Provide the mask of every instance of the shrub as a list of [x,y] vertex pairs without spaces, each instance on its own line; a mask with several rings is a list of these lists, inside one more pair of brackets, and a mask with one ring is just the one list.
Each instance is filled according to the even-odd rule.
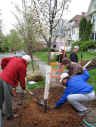
[[78,45],[79,46],[81,51],[87,51],[87,50],[92,48],[95,49],[96,47],[96,41],[90,40],[88,41],[82,41],[76,42],[72,44],[72,48],[76,45]]

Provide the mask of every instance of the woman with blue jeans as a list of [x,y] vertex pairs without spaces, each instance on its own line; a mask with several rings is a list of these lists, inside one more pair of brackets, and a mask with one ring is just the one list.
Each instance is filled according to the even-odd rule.
[[94,87],[90,85],[87,81],[89,79],[90,75],[89,75],[87,70],[85,70],[87,69],[83,70],[83,74],[73,76],[69,78],[69,77],[68,73],[63,73],[61,76],[61,78],[60,83],[61,81],[64,86],[66,83],[66,88],[64,93],[62,97],[57,101],[55,105],[50,108],[57,108],[62,104],[64,104],[67,100],[74,108],[75,109],[80,113],[86,113],[88,112],[88,108],[81,104],[80,102],[82,102],[91,101],[95,99],[95,92],[93,88]]

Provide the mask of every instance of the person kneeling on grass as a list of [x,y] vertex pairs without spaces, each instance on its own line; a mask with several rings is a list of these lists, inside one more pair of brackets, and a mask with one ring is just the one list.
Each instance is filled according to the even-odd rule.
[[81,104],[80,102],[84,102],[91,101],[95,99],[95,92],[93,88],[94,87],[87,83],[86,81],[89,79],[90,75],[89,75],[87,70],[85,68],[83,71],[83,74],[77,75],[74,76],[69,78],[69,74],[67,73],[65,73],[61,74],[61,76],[60,83],[61,81],[62,85],[66,85],[66,87],[65,91],[63,95],[56,103],[56,104],[51,106],[50,108],[52,109],[57,108],[62,104],[64,104],[66,100],[71,104],[78,113],[80,115],[86,115],[84,114],[88,113],[88,108]]

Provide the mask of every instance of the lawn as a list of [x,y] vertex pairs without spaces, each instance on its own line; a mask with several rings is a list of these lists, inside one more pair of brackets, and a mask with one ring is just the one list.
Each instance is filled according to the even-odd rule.
[[95,92],[96,90],[96,69],[89,71],[90,77],[88,81],[90,84],[94,86]]
[[[96,51],[91,52],[93,51],[89,51],[87,52],[83,52],[82,55],[83,57],[82,58],[83,60],[87,59],[88,60],[89,59],[96,58]],[[78,55],[79,60],[81,60],[81,52],[79,52]]]
[[27,86],[29,90],[32,90],[37,88],[44,87],[45,83],[45,77],[43,80],[38,82],[35,84],[31,85],[28,83],[27,82],[28,85]]
[[[46,63],[47,63],[48,57],[48,52],[47,51],[45,52],[38,52],[34,53],[34,56],[38,58],[42,61]],[[96,69],[94,70],[89,71],[90,77],[90,79],[88,81],[90,84],[94,86],[96,92]],[[96,51],[91,52],[93,51],[89,51],[87,52],[83,52],[82,55],[83,55],[82,59],[84,60],[91,59],[96,57]],[[81,59],[81,52],[79,52],[78,54],[79,62]],[[54,59],[52,61],[56,62],[55,58],[57,57],[54,57]],[[67,55],[69,58],[69,53]]]
[[[46,63],[47,63],[48,59],[48,52],[46,50],[45,52],[43,51],[41,52],[35,52],[33,55],[38,58],[42,61]],[[84,59],[90,59],[96,57],[96,51],[91,52],[93,51],[90,51],[86,52],[82,52],[82,57],[83,55],[82,59],[86,60]],[[78,56],[80,62],[81,59],[81,52],[78,52]],[[55,61],[53,62],[57,61],[54,59],[57,57],[53,57],[55,58],[51,61]],[[67,57],[69,57],[69,53],[67,53]]]
[[42,61],[46,63],[47,63],[48,59],[48,52],[47,51],[43,52],[45,51],[41,52],[35,52],[33,55],[38,58]]

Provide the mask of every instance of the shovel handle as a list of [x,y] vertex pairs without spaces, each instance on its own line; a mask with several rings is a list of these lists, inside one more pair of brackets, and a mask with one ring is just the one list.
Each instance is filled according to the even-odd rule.
[[35,94],[33,92],[26,89],[26,90],[31,96],[35,96]]
[[91,60],[87,62],[83,67],[84,68],[85,68],[93,61]]
[[36,96],[32,91],[28,90],[26,90],[29,94],[35,98],[39,103],[40,101],[41,100],[37,97]]

